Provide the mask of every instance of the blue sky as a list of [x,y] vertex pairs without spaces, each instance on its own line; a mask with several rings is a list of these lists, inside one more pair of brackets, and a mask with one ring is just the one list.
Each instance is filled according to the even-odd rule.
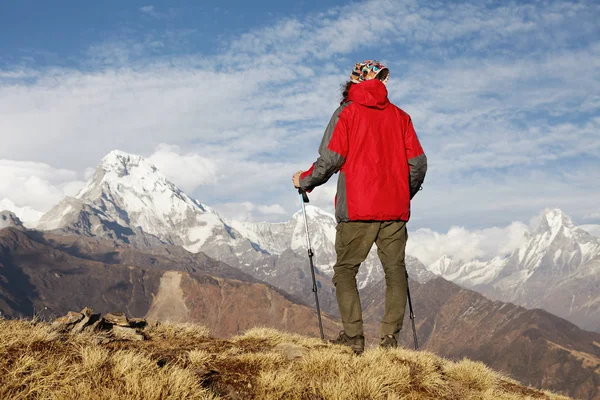
[[[314,161],[321,135],[339,99],[339,85],[346,80],[356,60],[379,58],[391,68],[390,99],[410,114],[431,163],[424,190],[414,201],[412,227],[444,232],[456,225],[472,229],[509,226],[514,220],[527,222],[546,207],[560,207],[578,223],[600,223],[600,24],[600,4],[594,1],[570,2],[552,1],[512,2],[471,1],[455,2],[372,0],[348,3],[330,1],[312,2],[219,2],[218,6],[207,2],[177,1],[164,2],[112,1],[89,3],[70,1],[43,2],[23,1],[3,2],[0,6],[0,174],[0,197],[44,211],[77,190],[105,154],[115,148],[149,157],[176,183],[193,196],[233,219],[284,221],[299,207],[290,184],[291,174]],[[314,192],[314,203],[331,211],[335,180]]]
[[317,8],[315,2],[256,1],[250,6],[248,2],[227,0],[218,2],[196,1],[167,1],[159,2],[137,1],[104,1],[93,4],[79,1],[58,1],[50,5],[38,1],[25,0],[6,2],[0,6],[0,47],[3,51],[1,59],[5,67],[16,63],[33,62],[38,66],[47,65],[73,66],[82,63],[92,47],[100,43],[123,40],[140,41],[163,38],[169,33],[177,33],[171,39],[169,52],[160,51],[154,54],[170,57],[183,54],[216,54],[232,39],[251,29],[274,23],[283,18],[300,18],[308,13],[322,11],[341,3],[334,1],[320,1]]

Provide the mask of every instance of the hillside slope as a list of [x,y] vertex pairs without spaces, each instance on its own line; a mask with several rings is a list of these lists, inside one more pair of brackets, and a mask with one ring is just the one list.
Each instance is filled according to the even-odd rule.
[[[441,278],[437,278],[424,284],[411,281],[410,286],[416,317],[416,324],[421,347],[442,356],[457,359],[466,357],[478,360],[517,379],[522,383],[536,387],[543,387],[584,399],[600,399],[600,333],[584,331],[568,321],[540,309],[528,310],[510,303],[489,300],[480,294],[460,287]],[[362,300],[365,311],[365,320],[371,326],[378,321],[384,310],[383,298],[384,282],[364,290]],[[408,348],[413,346],[413,336],[410,322],[407,315],[401,336],[403,342]]]
[[[7,228],[0,231],[0,311],[4,316],[13,318],[37,316],[46,319],[61,315],[72,309],[80,309],[89,306],[100,312],[123,311],[135,317],[145,317],[176,322],[201,322],[218,335],[232,335],[256,325],[268,326],[317,336],[318,328],[315,310],[289,295],[234,268],[201,254],[192,254],[179,247],[166,246],[149,249],[144,251],[127,246],[117,246],[111,241],[81,237],[73,237]],[[337,333],[337,325],[333,319],[324,316],[325,332],[332,336]]]
[[31,398],[92,399],[126,398],[131,399],[318,399],[324,400],[377,399],[449,399],[516,400],[527,399],[564,400],[568,398],[525,387],[489,369],[484,364],[465,360],[454,363],[427,352],[415,352],[403,349],[383,350],[376,348],[367,350],[363,356],[355,356],[349,348],[327,344],[318,340],[267,329],[253,329],[240,336],[225,340],[212,338],[204,327],[191,325],[160,325],[145,329],[146,341],[115,340],[105,333],[59,333],[46,323],[0,320],[0,369],[7,372],[0,375],[0,398],[20,399]]

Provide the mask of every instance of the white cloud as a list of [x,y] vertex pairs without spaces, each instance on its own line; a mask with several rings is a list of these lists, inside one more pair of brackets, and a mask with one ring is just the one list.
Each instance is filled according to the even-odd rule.
[[590,224],[586,225],[582,225],[578,227],[582,229],[595,236],[600,238],[600,225],[597,225]]
[[173,11],[174,10],[170,9],[166,12],[161,12],[157,10],[155,6],[151,5],[147,5],[140,7],[139,10],[142,14],[148,17],[155,19],[169,19],[173,17]]
[[140,11],[144,13],[153,13],[154,11],[154,6],[150,5],[147,5],[140,8]]
[[23,222],[25,226],[29,227],[33,227],[35,224],[41,217],[43,213],[39,211],[27,206],[23,207],[19,207],[13,203],[10,199],[5,198],[0,200],[0,211],[6,210],[12,212]]
[[[200,200],[227,214],[228,204],[252,204],[256,207],[242,207],[255,219],[286,219],[284,214],[265,215],[257,205],[280,204],[288,215],[297,210],[297,195],[289,183],[294,171],[310,167],[324,128],[338,101],[338,87],[347,77],[356,58],[380,57],[388,63],[393,73],[389,88],[391,99],[411,114],[431,164],[424,190],[414,202],[412,225],[444,229],[453,225],[503,226],[513,220],[523,219],[548,206],[559,206],[577,219],[594,210],[591,199],[599,193],[588,176],[569,178],[575,160],[585,160],[585,170],[600,170],[598,132],[600,121],[597,117],[600,88],[600,49],[592,4],[559,2],[543,5],[508,4],[496,7],[448,2],[439,8],[424,2],[375,0],[332,9],[309,17],[284,19],[273,25],[250,31],[224,45],[226,50],[211,56],[208,64],[206,53],[172,57],[167,46],[159,46],[163,36],[99,44],[90,49],[90,63],[85,69],[51,68],[2,70],[0,78],[0,157],[36,160],[65,170],[80,171],[94,166],[112,148],[150,156],[169,177]],[[311,193],[313,203],[331,212],[336,179]],[[159,12],[149,4],[139,10],[148,15]],[[69,191],[68,185],[53,192]]]
[[524,235],[528,230],[528,226],[521,222],[515,222],[504,228],[497,227],[480,230],[469,230],[463,227],[453,227],[445,234],[441,234],[428,229],[419,229],[414,232],[409,232],[409,240],[407,244],[407,252],[414,256],[427,265],[431,264],[444,255],[448,256],[457,261],[462,260],[466,261],[474,259],[487,260],[497,256],[509,254],[523,242]]
[[83,186],[84,182],[78,180],[78,174],[71,170],[54,168],[49,165],[42,163],[7,160],[0,160],[0,198],[6,198],[11,200],[19,207],[28,206],[40,211],[45,212],[60,201],[64,196],[73,195]]
[[92,178],[96,170],[95,168],[89,167],[85,169],[83,175],[84,179],[87,181]]
[[277,204],[272,204],[274,205],[259,205],[257,208],[258,212],[268,215],[281,215],[286,214],[285,210],[281,205]]
[[490,226],[502,226],[512,221],[528,221],[532,215],[536,215],[546,208],[559,208],[566,212],[575,222],[582,220],[585,215],[597,210],[600,187],[589,183],[600,180],[600,170],[591,162],[565,171],[548,168],[547,171],[526,166],[506,171],[468,175],[447,175],[441,167],[434,167],[429,170],[423,191],[416,196],[412,205],[413,216],[409,226],[420,227],[430,227],[437,230],[444,230],[453,225],[466,226],[472,228],[482,228]]
[[595,210],[584,216],[584,219],[589,220],[600,220],[600,211],[597,211]]
[[181,150],[178,146],[160,144],[149,158],[150,161],[175,184],[186,192],[191,193],[199,186],[205,184],[216,183],[216,166],[214,162],[209,159],[200,156],[196,154],[180,154]]
[[262,205],[249,202],[242,202],[238,203],[228,203],[218,204],[216,208],[218,209],[221,215],[229,220],[242,221],[256,221],[280,219],[282,215],[286,215],[287,213],[285,209],[281,205],[277,204]]
[[39,72],[28,68],[16,68],[18,69],[4,71],[0,69],[0,80],[5,79],[21,79],[34,78],[39,76]]

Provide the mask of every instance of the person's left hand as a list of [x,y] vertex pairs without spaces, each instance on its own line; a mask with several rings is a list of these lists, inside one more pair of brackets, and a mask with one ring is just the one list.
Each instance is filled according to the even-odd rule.
[[292,180],[295,188],[300,188],[300,177],[303,172],[303,171],[299,170],[301,171],[296,172],[293,176]]

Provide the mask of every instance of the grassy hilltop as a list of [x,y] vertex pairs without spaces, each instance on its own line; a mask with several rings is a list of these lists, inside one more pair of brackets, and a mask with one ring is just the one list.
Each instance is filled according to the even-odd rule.
[[197,325],[163,324],[145,328],[143,341],[117,339],[109,332],[62,333],[46,323],[20,320],[0,320],[0,399],[296,399],[507,399],[568,399],[562,396],[527,388],[487,368],[484,364],[467,360],[452,362],[428,352],[402,349],[389,350],[369,349],[361,356],[354,356],[350,350],[343,347],[323,343],[319,340],[263,328],[251,329],[244,334],[225,340],[211,337],[207,329]]

